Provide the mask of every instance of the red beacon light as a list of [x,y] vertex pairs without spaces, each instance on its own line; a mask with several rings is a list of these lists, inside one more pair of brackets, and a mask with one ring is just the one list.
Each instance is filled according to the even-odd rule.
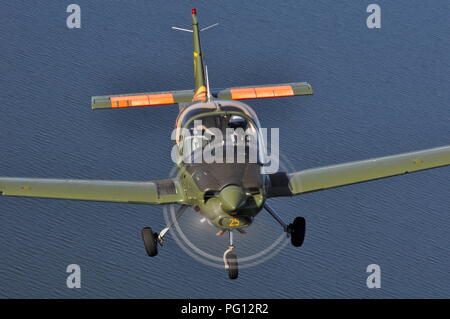
[[197,14],[197,12],[196,8],[192,8],[192,14],[195,15]]

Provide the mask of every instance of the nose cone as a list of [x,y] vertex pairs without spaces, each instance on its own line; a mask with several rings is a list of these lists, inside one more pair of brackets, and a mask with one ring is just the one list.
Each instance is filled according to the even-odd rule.
[[241,205],[245,203],[246,198],[245,193],[241,187],[233,185],[228,185],[230,186],[227,186],[220,192],[219,197],[221,204],[223,210],[227,212],[232,212],[239,208]]

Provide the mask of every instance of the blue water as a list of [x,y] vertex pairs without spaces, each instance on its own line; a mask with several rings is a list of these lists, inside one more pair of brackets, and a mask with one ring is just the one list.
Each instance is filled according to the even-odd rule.
[[[148,180],[166,178],[172,166],[170,135],[178,109],[170,106],[126,110],[90,111],[90,96],[99,95],[192,88],[191,34],[169,30],[171,26],[190,27],[190,8],[196,5],[202,27],[219,21],[220,26],[201,34],[212,87],[307,81],[315,87],[315,96],[250,101],[264,127],[280,127],[282,153],[296,170],[450,144],[449,1],[376,1],[382,8],[382,29],[370,30],[366,27],[366,7],[372,1],[198,1],[188,4],[183,1],[96,1],[76,0],[82,11],[82,29],[66,29],[66,7],[71,1],[19,1],[3,2],[0,9],[0,104],[0,176]],[[224,270],[203,265],[181,250],[170,235],[158,258],[146,257],[139,233],[142,226],[164,227],[162,207],[6,197],[0,199],[0,297],[91,298],[285,298],[450,297],[450,166],[429,171],[288,198],[270,200],[287,222],[300,215],[307,219],[307,237],[303,248],[286,247],[275,258],[253,268],[242,270],[237,281],[228,281]],[[237,238],[242,255],[258,249],[280,232],[275,222],[262,213],[247,235]],[[196,238],[208,248],[212,237],[220,255],[226,245],[226,238],[215,238],[212,227],[200,226],[192,213],[184,218],[188,230],[204,229]],[[66,289],[66,265],[74,263],[82,266],[82,289]],[[381,289],[366,288],[366,266],[373,263],[381,265]]]

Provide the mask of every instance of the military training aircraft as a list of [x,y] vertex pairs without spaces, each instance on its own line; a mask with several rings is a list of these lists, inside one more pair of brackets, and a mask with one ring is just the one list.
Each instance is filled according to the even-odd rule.
[[[172,28],[192,33],[195,90],[187,90],[92,97],[92,110],[176,104],[180,105],[175,127],[176,135],[174,139],[178,157],[176,177],[144,182],[0,177],[0,195],[114,202],[137,204],[179,204],[175,217],[161,232],[155,233],[149,226],[142,229],[142,238],[148,256],[155,256],[168,231],[187,208],[191,207],[217,229],[217,235],[228,233],[229,245],[223,256],[224,264],[230,279],[238,277],[238,259],[234,252],[233,231],[243,233],[260,211],[265,210],[280,224],[295,247],[302,246],[305,235],[305,218],[298,217],[288,224],[267,204],[267,199],[274,197],[292,196],[357,183],[450,165],[450,146],[441,147],[389,156],[291,172],[264,173],[265,163],[258,152],[256,161],[250,162],[248,154],[250,147],[244,146],[244,161],[220,162],[192,161],[193,148],[186,147],[184,133],[199,129],[204,133],[215,129],[225,133],[229,129],[249,130],[259,138],[260,124],[253,108],[237,100],[308,95],[313,95],[313,88],[307,82],[212,89],[209,88],[208,73],[204,63],[199,33],[214,26],[199,29],[196,9],[192,9],[192,29]],[[205,136],[197,140],[196,148],[204,149]],[[221,144],[215,144],[215,151],[220,150]]]

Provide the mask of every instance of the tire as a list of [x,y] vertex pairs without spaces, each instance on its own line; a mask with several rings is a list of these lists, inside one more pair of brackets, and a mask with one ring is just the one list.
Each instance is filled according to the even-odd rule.
[[303,244],[305,237],[306,226],[306,222],[304,218],[302,217],[295,217],[294,222],[290,224],[291,234],[291,242],[294,247],[301,247]]
[[151,228],[150,227],[146,227],[141,230],[142,237],[147,255],[153,257],[157,255],[158,253],[156,237]]
[[227,258],[228,268],[228,275],[231,280],[237,279],[238,275],[238,266],[237,255],[232,253],[231,253],[225,258]]

